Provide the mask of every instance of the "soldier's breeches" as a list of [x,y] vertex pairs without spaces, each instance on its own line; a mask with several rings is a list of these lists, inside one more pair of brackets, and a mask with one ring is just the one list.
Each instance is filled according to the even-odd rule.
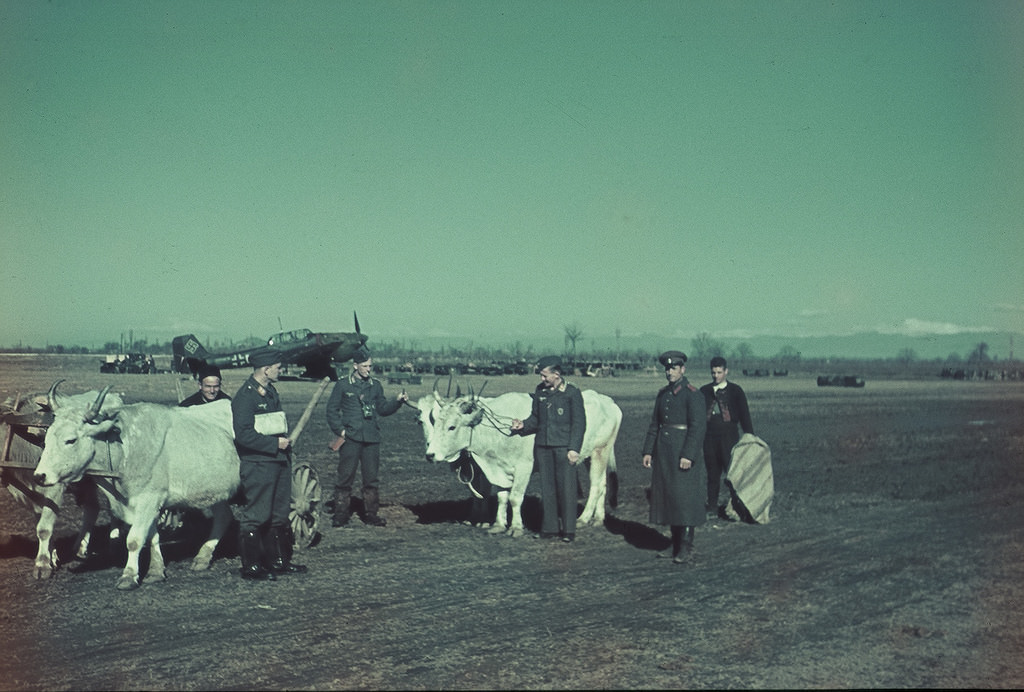
[[363,488],[379,488],[379,480],[380,443],[368,443],[351,440],[347,440],[339,450],[339,459],[335,489],[350,494],[354,482],[357,469],[361,472],[362,484]]

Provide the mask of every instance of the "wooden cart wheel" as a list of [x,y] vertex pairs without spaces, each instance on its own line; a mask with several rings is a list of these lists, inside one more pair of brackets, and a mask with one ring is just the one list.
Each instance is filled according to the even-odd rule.
[[304,549],[310,546],[317,535],[318,531],[321,496],[321,489],[317,473],[308,463],[300,463],[295,466],[293,471],[291,508],[289,514],[289,519],[293,534],[295,548]]

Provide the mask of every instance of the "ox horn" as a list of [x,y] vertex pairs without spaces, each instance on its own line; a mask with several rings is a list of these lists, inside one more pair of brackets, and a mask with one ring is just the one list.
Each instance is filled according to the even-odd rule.
[[451,368],[449,368],[449,377],[446,398],[450,398],[451,393],[451,389],[453,378],[453,374]]
[[47,396],[47,405],[51,411],[56,411],[59,405],[59,398],[56,391],[59,384],[65,381],[65,379],[59,379],[53,383],[53,384],[49,390]]
[[479,392],[476,393],[476,398],[480,398],[489,380],[485,380],[479,391]]
[[84,421],[88,423],[95,423],[96,419],[99,414],[104,400],[112,387],[112,385],[108,385],[98,394],[97,398],[87,411],[84,417]]

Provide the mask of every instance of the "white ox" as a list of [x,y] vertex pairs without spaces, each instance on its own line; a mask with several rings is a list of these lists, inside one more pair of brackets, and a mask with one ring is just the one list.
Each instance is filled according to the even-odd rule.
[[109,386],[98,394],[90,407],[80,405],[82,398],[56,397],[56,383],[51,390],[51,405],[56,417],[47,432],[43,451],[34,479],[42,486],[78,481],[88,469],[110,472],[112,482],[99,484],[109,499],[112,512],[130,526],[126,541],[128,557],[117,587],[131,590],[139,586],[139,557],[143,546],[150,545],[149,578],[164,579],[166,573],[155,524],[163,507],[210,509],[214,515],[213,530],[191,565],[194,570],[208,567],[214,550],[232,518],[227,502],[239,485],[239,459],[234,445],[230,401],[224,400],[193,407],[171,407],[150,403],[124,404],[116,394],[108,396]]
[[[489,526],[493,523],[488,515],[489,503],[487,494],[489,490],[478,475],[482,473],[479,466],[468,452],[464,453],[450,462],[451,468],[457,475],[459,481],[467,486],[473,496],[469,518],[464,522],[476,526]],[[424,450],[428,449],[433,437],[434,423],[442,407],[447,402],[439,394],[435,386],[433,393],[422,397],[418,400],[415,407],[418,411],[417,420],[424,437]]]
[[7,461],[15,465],[1,469],[0,480],[18,501],[33,509],[39,517],[36,526],[38,547],[33,566],[33,576],[37,579],[49,578],[59,567],[59,557],[53,541],[56,522],[66,490],[70,490],[83,509],[82,520],[75,544],[75,558],[86,559],[91,536],[100,509],[95,487],[90,478],[71,486],[60,484],[48,487],[40,486],[33,481],[33,469],[40,459],[49,410],[44,396],[33,396],[21,401],[8,400],[0,407],[5,418],[0,423],[0,441],[5,441]]
[[[457,459],[463,450],[469,451],[490,482],[498,488],[498,512],[490,533],[508,532],[513,538],[524,534],[521,512],[522,502],[534,467],[533,450],[533,436],[510,435],[509,429],[512,419],[526,419],[531,413],[532,397],[525,393],[509,393],[494,398],[460,397],[449,403],[441,404],[434,416],[433,432],[427,448],[427,459],[450,462]],[[609,500],[615,502],[616,467],[614,449],[622,418],[621,410],[610,397],[590,390],[582,392],[586,414],[586,428],[581,459],[590,459],[590,487],[587,502],[579,519],[580,526],[603,524],[609,474],[613,480],[613,490]],[[507,507],[511,504],[511,523],[507,519]]]

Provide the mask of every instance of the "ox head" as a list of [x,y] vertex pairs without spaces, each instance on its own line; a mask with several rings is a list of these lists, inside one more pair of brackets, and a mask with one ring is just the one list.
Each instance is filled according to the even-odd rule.
[[449,403],[441,406],[435,417],[431,439],[427,448],[427,460],[432,461],[454,462],[459,458],[463,450],[467,450],[471,446],[473,428],[483,420],[484,410],[473,397],[460,397]]
[[[434,432],[434,426],[441,409],[448,403],[447,398],[451,396],[451,388],[454,380],[450,374],[446,396],[439,395],[438,384],[440,378],[436,379],[431,393],[420,398],[416,403],[417,415],[417,423],[421,428],[424,438],[425,450],[429,448]],[[456,397],[461,397],[461,390],[457,385],[456,392]]]
[[416,402],[417,416],[417,422],[420,427],[424,437],[424,444],[425,450],[429,447],[433,437],[434,424],[441,409],[445,403],[435,389],[433,393],[423,396]]
[[110,385],[98,393],[94,391],[75,396],[57,395],[58,380],[51,388],[48,396],[50,408],[54,411],[54,420],[47,431],[43,451],[35,473],[35,480],[39,485],[47,486],[80,480],[95,455],[96,449],[95,439],[107,435],[114,426],[117,413],[124,404],[117,394],[109,395]]

